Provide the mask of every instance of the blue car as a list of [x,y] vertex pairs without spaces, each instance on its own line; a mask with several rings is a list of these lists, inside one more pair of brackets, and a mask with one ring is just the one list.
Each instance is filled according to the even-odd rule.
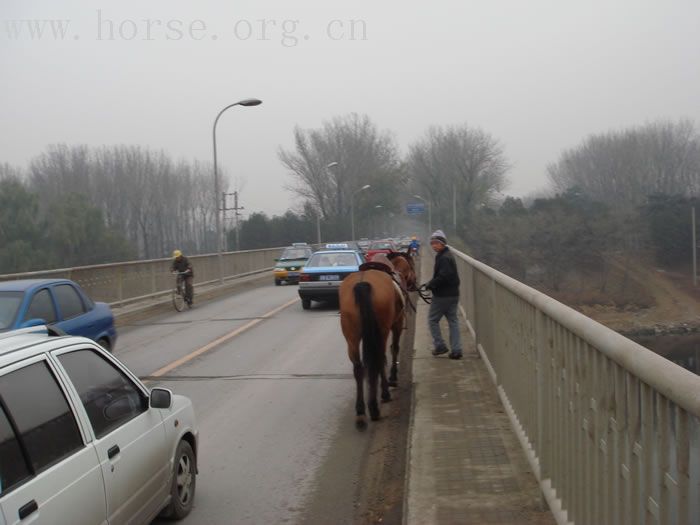
[[302,308],[306,310],[310,308],[312,301],[324,301],[337,299],[340,285],[343,279],[349,275],[359,270],[359,266],[365,262],[364,256],[357,251],[350,249],[346,243],[340,244],[328,244],[326,250],[315,252],[309,260],[301,273],[298,293],[302,303]]
[[0,332],[43,324],[54,325],[69,335],[82,336],[92,339],[109,351],[113,350],[117,337],[112,311],[106,303],[93,302],[75,282],[64,279],[44,279],[42,280],[24,280],[0,282]]

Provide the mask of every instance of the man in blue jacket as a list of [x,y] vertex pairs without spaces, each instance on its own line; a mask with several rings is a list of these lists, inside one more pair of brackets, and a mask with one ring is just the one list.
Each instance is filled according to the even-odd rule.
[[450,359],[462,359],[462,351],[458,316],[459,300],[459,290],[460,282],[455,259],[448,246],[446,237],[442,230],[437,230],[432,235],[430,241],[431,247],[437,254],[435,259],[433,277],[425,286],[432,291],[432,302],[429,312],[429,326],[434,345],[433,356],[443,355],[449,351],[442,336],[439,323],[442,317],[446,317],[449,325],[451,351],[449,355]]

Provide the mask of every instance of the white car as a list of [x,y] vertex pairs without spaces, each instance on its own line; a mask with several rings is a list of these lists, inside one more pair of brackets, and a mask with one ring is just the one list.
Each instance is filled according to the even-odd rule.
[[176,518],[184,518],[192,508],[195,489],[198,433],[190,400],[161,388],[148,389],[124,365],[94,342],[81,337],[64,336],[47,327],[35,327],[0,334],[0,525],[20,524],[85,525],[147,524],[160,514]]

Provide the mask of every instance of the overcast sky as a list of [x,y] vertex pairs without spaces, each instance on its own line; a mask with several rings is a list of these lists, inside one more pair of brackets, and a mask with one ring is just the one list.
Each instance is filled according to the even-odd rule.
[[[409,2],[392,0],[121,1],[117,2],[2,0],[0,7],[0,160],[22,165],[49,144],[138,144],[164,150],[176,157],[211,160],[211,123],[221,107],[245,97],[259,97],[265,104],[254,108],[235,108],[223,116],[219,126],[220,163],[226,170],[247,180],[242,197],[246,209],[280,213],[294,204],[294,196],[284,189],[287,177],[275,154],[280,146],[290,147],[293,126],[316,127],[332,116],[352,112],[367,113],[379,126],[393,131],[403,151],[432,124],[468,124],[482,127],[502,141],[513,164],[508,193],[523,195],[546,185],[546,165],[588,134],[662,118],[700,120],[700,3],[696,0],[577,1],[503,0]],[[32,38],[24,19],[69,19],[64,38],[54,37],[48,24],[42,38]]]

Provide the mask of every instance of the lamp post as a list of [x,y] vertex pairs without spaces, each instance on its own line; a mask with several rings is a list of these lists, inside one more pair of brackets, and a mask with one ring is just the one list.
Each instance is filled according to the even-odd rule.
[[428,207],[428,234],[429,236],[432,232],[432,210],[431,201],[422,197],[419,195],[414,195],[413,197],[418,199],[426,203]]
[[351,194],[351,231],[352,241],[356,240],[355,234],[354,211],[354,197],[361,192],[370,188],[372,185],[366,184]]
[[219,272],[219,280],[223,283],[223,260],[222,245],[223,237],[221,215],[222,211],[219,206],[220,184],[217,166],[217,151],[216,130],[219,119],[226,110],[235,106],[241,106],[248,107],[260,105],[263,101],[251,98],[238,101],[223,108],[217,115],[214,121],[212,134],[213,138],[213,160],[214,182],[214,194],[216,237],[216,242],[218,258]]
[[[379,204],[380,205],[376,205],[375,208],[376,210],[380,210],[383,209],[383,205]],[[383,237],[383,232],[382,230],[381,235],[375,237]]]
[[[322,243],[321,228],[321,215],[320,202],[316,215],[316,224],[317,242],[319,245]],[[332,168],[339,166],[339,163],[335,161],[330,163],[325,166],[325,170],[328,171]]]

